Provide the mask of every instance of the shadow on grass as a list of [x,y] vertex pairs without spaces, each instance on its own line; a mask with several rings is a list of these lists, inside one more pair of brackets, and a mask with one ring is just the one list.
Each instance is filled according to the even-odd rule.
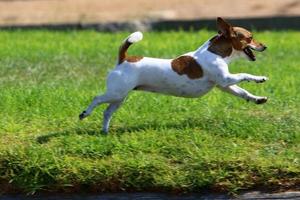
[[134,132],[150,130],[154,130],[156,131],[161,130],[172,129],[181,130],[185,130],[188,128],[194,129],[195,128],[200,128],[204,130],[207,130],[209,126],[213,124],[212,120],[206,119],[197,119],[199,120],[193,119],[186,119],[182,121],[180,121],[175,123],[175,122],[161,124],[158,122],[153,122],[147,123],[131,126],[121,127],[114,130],[113,131],[118,134],[122,134],[128,132]]
[[[184,130],[188,128],[199,128],[205,130],[207,130],[214,126],[212,120],[206,119],[197,120],[193,119],[186,119],[186,120],[176,123],[171,123],[163,124],[163,125],[158,122],[150,122],[132,126],[115,127],[111,127],[110,133],[108,134],[112,134],[120,136],[127,133],[141,132],[142,131],[152,130],[156,131],[169,129]],[[97,129],[75,128],[73,129],[68,129],[63,131],[57,132],[51,132],[40,136],[36,138],[37,142],[41,144],[49,142],[52,138],[56,138],[58,137],[74,135],[74,134],[79,135],[103,136],[107,136],[108,135]]]
[[78,129],[71,129],[58,132],[51,132],[44,135],[38,136],[36,139],[37,142],[41,144],[49,142],[52,138],[60,137],[65,136],[74,135],[72,134],[83,135],[98,135],[101,133],[95,130],[89,130],[77,128]]

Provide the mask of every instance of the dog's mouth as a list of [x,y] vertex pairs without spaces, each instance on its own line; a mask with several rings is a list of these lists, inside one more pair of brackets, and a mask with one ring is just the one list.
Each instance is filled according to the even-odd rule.
[[243,51],[248,57],[251,61],[255,61],[256,59],[256,58],[250,47],[247,47],[243,49]]

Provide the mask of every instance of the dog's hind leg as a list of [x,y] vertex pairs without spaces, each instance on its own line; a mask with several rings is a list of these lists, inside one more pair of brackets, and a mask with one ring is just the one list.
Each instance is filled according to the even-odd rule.
[[[136,87],[136,74],[128,72],[128,73],[120,71],[121,70],[116,70],[111,72],[108,76],[107,81],[107,87],[106,92],[104,95],[96,96],[92,102],[85,111],[84,111],[78,116],[81,120],[90,115],[94,108],[104,103],[110,103],[111,105],[106,113],[110,113],[111,109],[112,110],[112,114],[118,107],[118,103],[123,102],[123,101],[131,90]],[[109,124],[110,114],[107,114],[107,119],[105,124]],[[122,69],[125,70],[126,72],[126,69]]]
[[79,119],[81,120],[90,115],[93,110],[98,106],[104,103],[109,103],[113,105],[123,101],[126,97],[128,94],[129,91],[126,87],[126,90],[120,90],[117,92],[110,92],[113,90],[108,90],[104,95],[96,96],[86,110],[85,110],[79,115]]
[[124,100],[121,101],[108,104],[110,105],[106,108],[106,109],[103,114],[103,126],[102,130],[104,133],[108,133],[110,121],[114,112],[120,107]]
[[103,94],[105,95],[102,95],[94,97],[93,101],[92,102],[88,107],[87,109],[82,112],[79,116],[80,120],[81,120],[90,115],[94,108],[101,104],[106,103],[109,101],[109,98],[107,94]]
[[91,113],[95,108],[96,107],[104,103],[113,103],[123,101],[123,100],[127,95],[127,93],[123,95],[116,95],[108,92],[103,95],[98,96],[94,97],[94,98],[91,104],[89,105],[87,109],[82,112],[79,116],[80,120],[81,120],[90,115]]

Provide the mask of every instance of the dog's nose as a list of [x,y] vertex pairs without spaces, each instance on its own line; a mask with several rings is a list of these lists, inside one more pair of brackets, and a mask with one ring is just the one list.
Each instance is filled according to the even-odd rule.
[[262,50],[263,51],[267,49],[267,48],[264,44]]

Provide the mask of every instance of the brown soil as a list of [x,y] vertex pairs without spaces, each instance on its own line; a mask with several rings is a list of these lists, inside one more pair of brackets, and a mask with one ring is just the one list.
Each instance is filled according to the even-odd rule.
[[231,17],[252,17],[271,16],[278,15],[283,16],[300,15],[300,0],[209,0],[0,0],[0,25],[24,25],[29,24],[33,25],[42,24],[73,23],[117,22],[122,22],[126,21],[150,19],[194,19],[215,18],[216,16]]

